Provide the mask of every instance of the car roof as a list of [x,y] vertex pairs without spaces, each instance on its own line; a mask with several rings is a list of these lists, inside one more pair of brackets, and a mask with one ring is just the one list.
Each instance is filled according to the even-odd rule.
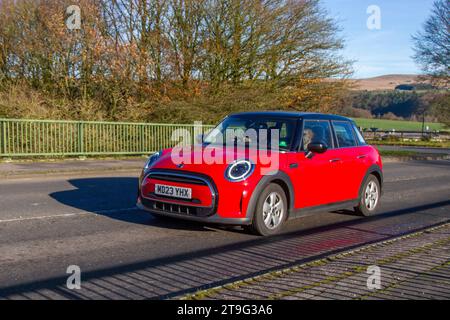
[[252,112],[242,112],[230,114],[229,116],[245,116],[256,117],[260,116],[277,117],[287,117],[307,119],[332,120],[336,120],[353,121],[352,119],[342,116],[331,114],[318,113],[306,112],[284,111],[254,111]]

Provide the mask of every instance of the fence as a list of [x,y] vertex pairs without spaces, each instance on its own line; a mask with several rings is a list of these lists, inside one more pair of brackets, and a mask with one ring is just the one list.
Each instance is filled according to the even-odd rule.
[[392,131],[394,130],[387,131],[381,130],[373,131],[369,131],[367,130],[362,132],[365,138],[370,140],[395,138],[401,140],[419,140],[423,138],[439,140],[449,140],[449,133],[445,131],[440,132],[434,131]]
[[[0,157],[50,156],[74,156],[97,155],[135,155],[146,154],[170,147],[179,142],[172,140],[172,132],[176,129],[186,129],[184,136],[186,142],[193,143],[195,138],[194,125],[172,124],[140,123],[106,122],[80,121],[34,120],[0,119]],[[211,128],[213,126],[203,126],[203,130]]]
[[[126,123],[118,122],[70,121],[45,120],[0,119],[0,157],[67,156],[110,155],[136,155],[147,154],[173,146],[180,141],[172,139],[172,134],[175,129],[186,129],[182,132],[185,142],[193,144],[197,131],[194,131],[195,125],[189,124]],[[379,131],[375,132],[365,131],[364,136],[369,139],[380,138],[388,136],[396,136],[402,138],[419,139],[423,133],[410,131]],[[448,140],[448,133],[440,133],[428,132],[429,137]],[[210,130],[213,126],[207,125],[203,127],[203,131]]]

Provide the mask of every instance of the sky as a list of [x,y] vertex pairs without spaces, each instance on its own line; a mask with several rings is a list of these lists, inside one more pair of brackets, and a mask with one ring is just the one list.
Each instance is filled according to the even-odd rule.
[[[343,51],[343,56],[348,59],[354,60],[354,78],[365,78],[388,74],[419,74],[421,70],[411,57],[413,53],[411,36],[422,28],[423,24],[431,13],[433,0],[322,0],[322,4],[328,11],[329,15],[337,20],[342,29],[341,34],[346,42],[346,47]],[[378,30],[376,15],[372,15],[374,11],[367,12],[368,8],[373,5],[378,6],[380,22]],[[368,28],[367,23],[368,19],[371,23],[372,30]]]

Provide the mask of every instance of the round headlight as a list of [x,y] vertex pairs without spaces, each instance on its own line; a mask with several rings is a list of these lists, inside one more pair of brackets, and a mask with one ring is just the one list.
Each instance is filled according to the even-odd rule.
[[151,165],[161,156],[161,151],[159,151],[150,156],[147,161],[144,167],[144,171],[148,170]]
[[252,174],[254,167],[254,166],[250,161],[246,160],[237,160],[228,166],[225,174],[226,178],[230,180],[235,182],[244,180]]

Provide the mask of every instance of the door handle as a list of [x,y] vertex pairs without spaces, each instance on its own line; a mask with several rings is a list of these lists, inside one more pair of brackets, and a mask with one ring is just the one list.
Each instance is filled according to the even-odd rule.
[[360,155],[356,157],[358,158],[356,159],[362,159],[367,157],[367,155]]
[[340,158],[336,158],[334,159],[330,159],[329,162],[332,163],[339,162],[342,160]]
[[298,163],[291,163],[289,166],[291,169],[298,168]]

